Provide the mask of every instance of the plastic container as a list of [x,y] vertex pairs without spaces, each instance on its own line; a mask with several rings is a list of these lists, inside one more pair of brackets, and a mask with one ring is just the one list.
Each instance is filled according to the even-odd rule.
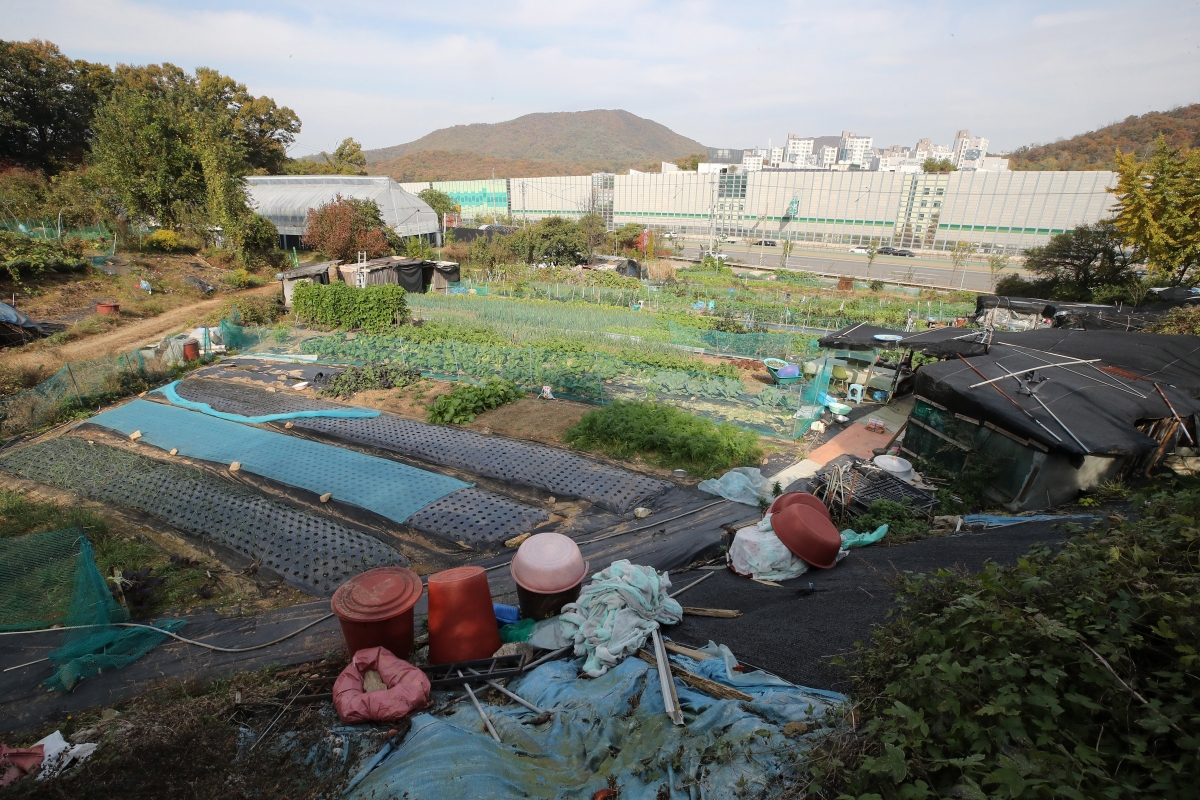
[[433,574],[428,578],[428,621],[430,645],[428,661],[432,664],[443,664],[491,657],[501,645],[494,609],[485,571],[482,567],[460,567]]
[[423,589],[419,576],[410,570],[400,567],[383,567],[364,572],[349,579],[338,588],[331,600],[332,611],[338,618],[347,648],[351,655],[368,648],[382,646],[399,658],[406,659],[411,655],[414,642],[413,608],[422,595]]
[[771,521],[772,530],[791,552],[814,567],[826,569],[834,566],[841,546],[840,534],[832,522],[817,510],[803,505],[796,504],[787,507],[772,516]]
[[889,455],[879,455],[872,460],[874,464],[902,481],[909,482],[915,477],[915,472],[911,462],[901,457]]
[[96,312],[100,315],[111,315],[118,314],[120,310],[119,303],[112,303],[98,302],[96,305]]
[[789,492],[776,497],[767,511],[773,514],[793,505],[802,505],[820,511],[826,519],[831,519],[830,512],[823,502],[810,493],[802,492]]
[[590,569],[575,542],[565,535],[550,532],[534,535],[522,543],[509,568],[517,585],[518,601],[523,617],[540,620],[557,615],[563,606],[578,599],[582,582]]
[[182,350],[183,352],[183,357],[185,361],[192,361],[200,358],[200,346],[198,340],[194,339],[190,339],[184,342]]

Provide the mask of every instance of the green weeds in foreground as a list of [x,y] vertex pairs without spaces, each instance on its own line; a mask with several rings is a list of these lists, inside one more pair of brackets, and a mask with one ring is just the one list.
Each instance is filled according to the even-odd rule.
[[980,574],[966,577],[948,572],[905,578],[894,619],[876,632],[855,663],[858,731],[828,740],[814,755],[808,795],[876,800],[920,800],[924,798],[1193,798],[1200,775],[1200,658],[1196,652],[1200,634],[1200,489],[1159,494],[1139,505],[1143,519],[1077,535],[1058,552],[1040,544],[1010,569],[990,563]]

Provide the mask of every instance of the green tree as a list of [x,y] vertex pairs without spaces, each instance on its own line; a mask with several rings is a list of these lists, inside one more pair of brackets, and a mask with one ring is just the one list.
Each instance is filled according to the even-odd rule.
[[867,266],[866,275],[869,275],[871,268],[879,253],[879,245],[873,242],[866,246]]
[[1194,282],[1200,261],[1200,148],[1185,153],[1170,147],[1161,135],[1147,161],[1141,161],[1132,154],[1117,152],[1118,184],[1112,191],[1118,197],[1114,225],[1134,249],[1136,258],[1145,260],[1155,278],[1175,284]]
[[95,110],[113,86],[113,73],[106,65],[67,58],[53,43],[32,39],[29,43],[0,41],[0,160],[53,174],[67,165],[81,163],[87,154]]
[[1090,300],[1093,291],[1101,286],[1124,284],[1128,282],[1133,262],[1133,255],[1117,227],[1109,220],[1089,225],[1080,225],[1077,229],[1053,236],[1047,245],[1027,250],[1025,268],[1036,275],[1039,279],[1029,284],[1037,293],[1051,295],[1053,299]]
[[332,155],[323,151],[316,158],[289,161],[285,166],[285,171],[291,174],[325,174],[366,175],[366,158],[359,143],[352,138],[346,138],[335,149]]
[[923,162],[922,168],[925,173],[957,171],[957,167],[948,159],[944,158],[939,159],[930,157]]
[[428,188],[418,193],[418,197],[425,202],[437,213],[439,224],[442,224],[445,214],[455,214],[459,212],[461,207],[448,195],[438,190],[432,188]]
[[1010,258],[1007,254],[990,254],[987,260],[990,276],[994,287],[997,284],[1004,269],[1008,267]]
[[120,203],[119,217],[173,228],[185,224],[198,228],[220,227],[234,246],[240,248],[241,230],[249,211],[242,177],[250,172],[269,171],[283,165],[286,148],[301,125],[292,110],[278,107],[271,98],[255,98],[247,92],[246,87],[215,71],[201,67],[194,76],[170,63],[138,67],[122,66],[117,69],[117,85],[95,116],[93,154],[97,181],[110,189]]
[[580,230],[583,234],[586,242],[589,255],[604,242],[607,235],[607,225],[602,215],[595,213],[590,213],[580,218],[578,223]]

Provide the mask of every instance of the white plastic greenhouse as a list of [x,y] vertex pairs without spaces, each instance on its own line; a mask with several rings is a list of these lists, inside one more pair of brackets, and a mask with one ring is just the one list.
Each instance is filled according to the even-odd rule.
[[383,221],[402,237],[439,233],[438,216],[429,205],[388,177],[331,175],[305,176],[247,176],[245,180],[252,205],[258,213],[272,221],[282,236],[298,236],[304,233],[308,211],[329,203],[339,194],[343,197],[374,200],[380,208]]

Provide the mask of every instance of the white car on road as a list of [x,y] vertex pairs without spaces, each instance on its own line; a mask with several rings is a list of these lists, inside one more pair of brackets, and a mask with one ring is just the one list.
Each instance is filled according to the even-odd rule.
[[850,248],[848,252],[856,254],[868,254],[868,248],[864,246],[856,246],[851,248]]

